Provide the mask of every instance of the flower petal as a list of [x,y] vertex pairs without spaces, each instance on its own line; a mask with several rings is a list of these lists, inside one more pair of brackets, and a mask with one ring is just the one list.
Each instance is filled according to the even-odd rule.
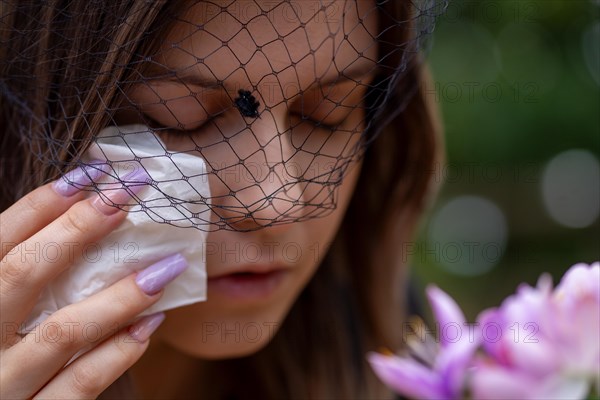
[[463,394],[467,378],[467,369],[472,363],[473,356],[479,344],[474,338],[469,335],[464,335],[459,342],[442,349],[437,359],[436,370],[441,376],[445,392],[449,398],[463,398]]
[[558,375],[550,375],[541,379],[535,379],[522,371],[514,370],[495,365],[491,365],[484,362],[478,366],[471,380],[471,393],[473,398],[482,400],[493,399],[514,399],[525,400],[542,399],[554,400],[571,399],[575,400],[585,399],[590,385],[584,378],[567,377]]
[[482,346],[486,352],[494,358],[496,362],[505,365],[509,365],[511,361],[505,345],[501,340],[503,332],[503,326],[505,325],[502,313],[496,308],[490,308],[481,312],[477,317],[478,337],[481,341]]
[[530,378],[525,375],[515,374],[509,369],[494,365],[489,366],[484,363],[477,367],[471,379],[470,385],[472,398],[481,400],[496,399],[504,399],[508,400],[513,399],[524,400],[532,397],[533,383]]
[[429,285],[426,290],[428,299],[431,305],[434,316],[439,326],[439,338],[443,347],[455,341],[455,337],[450,338],[445,336],[446,329],[452,329],[454,326],[461,330],[465,328],[466,324],[466,319],[462,311],[454,300],[447,294],[436,286],[434,285]]
[[600,375],[600,305],[594,300],[588,297],[581,299],[577,303],[576,309],[568,313],[564,313],[557,318],[561,324],[559,327],[561,332],[560,343],[557,339],[562,355],[562,368],[576,375],[587,375],[592,377]]
[[432,371],[417,362],[413,360],[401,358],[397,356],[388,356],[373,352],[368,352],[367,358],[376,374],[384,384],[399,394],[405,396],[417,399],[446,399],[441,383],[441,379]]
[[556,288],[554,295],[556,299],[567,307],[573,308],[573,304],[579,300],[586,297],[590,297],[600,303],[600,262],[596,262],[590,265],[582,263],[573,265],[565,274]]

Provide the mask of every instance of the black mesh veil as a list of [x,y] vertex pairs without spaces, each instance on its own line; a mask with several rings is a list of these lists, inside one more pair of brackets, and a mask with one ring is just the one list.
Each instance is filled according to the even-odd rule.
[[210,231],[221,229],[245,230],[325,216],[336,207],[336,190],[354,162],[359,161],[368,145],[404,108],[418,88],[418,83],[404,80],[407,71],[418,66],[437,17],[446,8],[446,0],[311,0],[299,1],[241,0],[199,1],[1,0],[0,96],[6,129],[24,153],[50,168],[42,180],[46,182],[79,167],[88,180],[69,182],[86,190],[107,193],[115,187],[143,185],[147,188],[126,204],[113,205],[134,212],[146,212],[155,222]]

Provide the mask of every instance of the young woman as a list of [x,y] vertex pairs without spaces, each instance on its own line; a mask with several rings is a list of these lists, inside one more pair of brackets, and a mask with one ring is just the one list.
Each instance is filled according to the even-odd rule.
[[[413,1],[261,1],[202,1],[28,2],[2,0],[2,66],[0,116],[2,156],[0,300],[2,331],[0,398],[274,398],[385,398],[393,396],[372,375],[364,355],[370,350],[399,347],[407,297],[405,257],[401,252],[432,192],[432,165],[440,160],[435,115],[422,87],[426,73],[414,54],[416,35]],[[319,156],[348,161],[335,186],[335,206],[318,218],[310,218],[309,190],[289,189],[285,195],[304,205],[291,222],[284,220],[275,195],[286,183],[275,179],[237,180],[213,167],[210,182],[215,221],[229,221],[228,229],[212,230],[207,238],[212,250],[207,252],[208,301],[133,320],[135,316],[157,301],[175,272],[186,268],[183,257],[171,256],[82,301],[60,309],[25,337],[13,330],[27,316],[43,286],[71,265],[66,255],[50,263],[24,250],[50,243],[95,243],[119,226],[127,213],[57,178],[60,165],[77,160],[103,127],[131,123],[149,124],[171,152],[199,151],[209,164],[234,166],[240,152],[253,147],[267,160],[279,160],[279,167],[301,148],[306,154],[294,161],[307,171]],[[232,201],[246,206],[266,197],[270,204],[246,218],[236,218]],[[92,320],[105,334],[91,343],[81,328]],[[370,90],[395,78],[383,102]],[[250,244],[262,255],[250,263],[239,250]],[[301,250],[290,257],[280,249],[288,243]],[[130,194],[124,190],[115,192],[113,202],[123,202]],[[89,350],[70,364],[69,360],[84,347]],[[234,278],[235,273],[253,273],[255,278]],[[70,176],[86,180],[81,168]],[[67,335],[47,333],[71,327]]]

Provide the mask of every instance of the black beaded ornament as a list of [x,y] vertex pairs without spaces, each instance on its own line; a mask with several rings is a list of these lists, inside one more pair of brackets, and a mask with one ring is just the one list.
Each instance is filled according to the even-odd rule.
[[258,108],[261,104],[254,98],[256,97],[252,96],[250,91],[239,89],[238,91],[239,97],[235,98],[235,103],[238,108],[243,116],[255,118],[259,116]]

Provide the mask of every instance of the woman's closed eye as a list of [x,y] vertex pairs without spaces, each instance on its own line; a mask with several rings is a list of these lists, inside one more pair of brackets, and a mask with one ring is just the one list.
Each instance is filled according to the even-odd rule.
[[[331,120],[324,119],[316,117],[307,116],[300,113],[290,113],[292,123],[290,123],[292,129],[297,126],[303,123],[308,123],[315,126],[315,127],[330,131],[337,131],[344,122],[344,120],[335,121]],[[295,122],[294,120],[298,120],[300,122]]]
[[[209,126],[210,126],[227,119],[228,110],[226,110],[210,116],[202,121],[196,121],[186,124],[180,123],[174,126],[160,121],[161,117],[153,117],[146,114],[142,114],[141,122],[145,124],[154,130],[163,132],[195,134],[200,133]],[[330,131],[336,131],[343,125],[344,120],[335,121],[330,119],[314,117],[303,115],[300,113],[290,112],[290,129],[294,129],[301,124],[308,123],[319,129]]]
[[186,123],[180,122],[175,125],[163,122],[161,120],[160,116],[154,116],[152,117],[147,114],[142,114],[143,121],[147,126],[156,131],[178,134],[176,133],[185,133],[192,134],[197,133],[206,128],[208,124],[213,124],[220,120],[227,118],[224,111],[206,117],[201,120]]

